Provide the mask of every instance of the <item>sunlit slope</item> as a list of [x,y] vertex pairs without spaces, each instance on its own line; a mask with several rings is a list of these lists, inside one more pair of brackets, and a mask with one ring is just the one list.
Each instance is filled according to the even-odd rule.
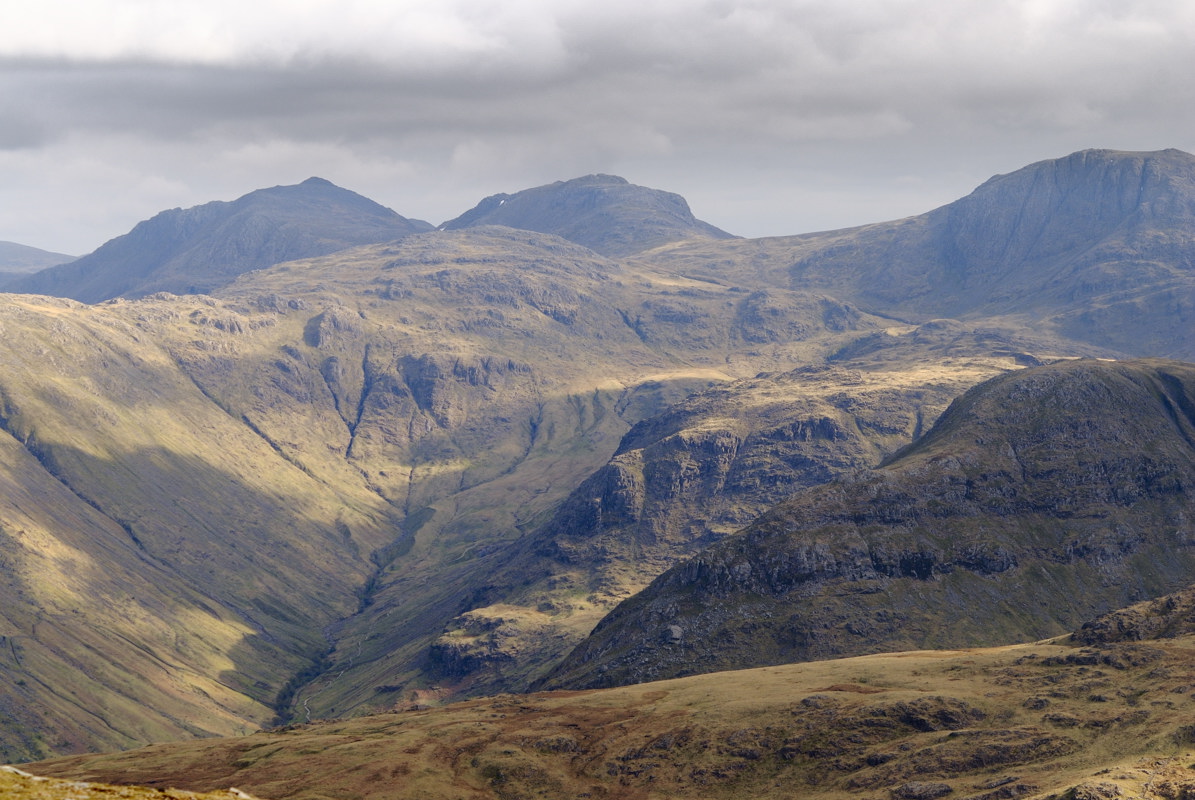
[[[877,323],[845,307],[794,292],[793,316],[811,313],[803,339],[764,338],[745,347],[740,318],[759,298],[670,276],[623,272],[621,266],[559,239],[501,228],[420,237],[250,274],[220,297],[160,295],[93,306],[16,294],[3,297],[0,390],[12,502],[4,514],[12,653],[10,759],[253,728],[292,706],[304,713],[308,696],[293,691],[323,663],[383,661],[402,647],[425,648],[477,585],[457,572],[535,522],[612,454],[630,423],[702,387],[834,349]],[[337,652],[342,627],[380,634]],[[378,681],[367,680],[360,690],[372,698]]]
[[200,794],[183,790],[114,785],[49,778],[31,775],[10,766],[0,767],[0,794],[9,800],[253,800],[252,796],[238,789],[232,789]]
[[275,696],[289,677],[325,648],[321,627],[356,608],[356,590],[371,573],[367,554],[391,540],[394,520],[385,503],[360,487],[316,479],[283,458],[245,423],[210,401],[178,367],[172,348],[229,348],[228,333],[197,323],[208,306],[192,300],[95,307],[34,297],[6,296],[0,304],[4,368],[0,375],[4,460],[0,529],[5,539],[6,706],[5,742],[9,759],[66,749],[129,745],[161,738],[245,730],[271,719]]
[[[188,371],[220,402],[244,412],[257,429],[312,472],[351,465],[369,485],[406,514],[401,544],[386,552],[364,610],[334,631],[337,644],[325,674],[335,682],[297,693],[297,713],[336,714],[394,699],[376,688],[403,685],[424,673],[427,647],[487,582],[497,548],[523,535],[612,454],[629,425],[698,389],[775,366],[806,362],[880,327],[880,322],[828,298],[793,291],[752,292],[622,265],[554,236],[484,226],[466,231],[430,234],[247,275],[220,295],[232,309],[278,308],[278,325],[298,342],[259,371],[273,375],[270,402],[245,394],[244,387],[256,385],[252,363],[202,356],[187,362]],[[296,427],[292,422],[314,396],[338,415]],[[755,322],[764,306],[772,329]]]
[[1061,642],[966,650],[912,652],[712,674],[608,690],[503,696],[429,709],[302,726],[235,739],[179,743],[112,755],[81,756],[28,766],[37,774],[203,789],[235,785],[266,798],[461,798],[605,797],[644,800],[671,798],[782,798],[913,797],[1044,798],[1081,786],[1075,797],[1143,796],[1146,785],[1160,797],[1180,797],[1195,788],[1188,693],[1195,678],[1195,641],[1188,636],[1163,641],[1077,646]]

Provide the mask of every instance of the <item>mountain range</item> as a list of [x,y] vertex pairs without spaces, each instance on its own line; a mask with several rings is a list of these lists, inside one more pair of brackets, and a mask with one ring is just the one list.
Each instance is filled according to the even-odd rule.
[[837,231],[758,240],[737,239],[695,219],[681,197],[594,175],[492,198],[437,230],[318,179],[157,216],[79,260],[25,277],[0,299],[0,445],[7,453],[0,475],[0,756],[14,761],[196,737],[239,735],[267,726],[548,686],[609,686],[673,675],[910,647],[967,647],[1057,635],[1094,616],[1195,582],[1185,542],[1193,412],[1191,367],[1164,359],[1195,360],[1190,324],[1195,156],[1088,150],[991,179],[968,197],[919,217]]

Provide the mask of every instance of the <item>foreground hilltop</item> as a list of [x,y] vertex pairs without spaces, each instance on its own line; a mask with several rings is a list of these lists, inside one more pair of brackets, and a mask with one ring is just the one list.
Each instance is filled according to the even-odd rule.
[[161,745],[121,754],[76,756],[27,766],[38,774],[203,789],[233,785],[274,800],[306,799],[607,797],[629,800],[676,798],[887,798],[925,800],[947,796],[985,800],[1047,798],[1188,797],[1195,789],[1195,746],[1188,707],[1195,676],[1195,639],[1187,633],[1174,638],[1127,643],[1052,641],[990,649],[909,652],[714,674],[606,690],[508,695],[445,706],[281,729],[240,738]]
[[1189,523],[1195,506],[1195,365],[1157,360],[1115,363],[1080,359],[1005,374],[975,387],[954,403],[927,434],[880,468],[796,494],[738,534],[673,568],[611,613],[546,681],[548,688],[608,686],[724,669],[892,650],[993,644],[1056,635],[1094,615],[1183,586],[1195,579],[1195,537]]

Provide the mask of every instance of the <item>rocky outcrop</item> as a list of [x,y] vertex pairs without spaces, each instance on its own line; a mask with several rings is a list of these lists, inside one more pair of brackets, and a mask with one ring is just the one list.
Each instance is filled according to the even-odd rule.
[[[545,682],[551,687],[613,685],[714,670],[881,651],[1016,641],[1060,634],[1099,613],[1188,583],[1195,575],[1195,533],[1188,521],[1195,512],[1188,487],[1195,486],[1195,366],[1161,361],[1114,363],[1075,361],[1030,369],[993,379],[957,400],[928,434],[883,467],[798,494],[743,531],[674,568],[612,612]],[[680,642],[660,634],[675,627],[685,630]]]
[[1083,624],[1072,636],[1075,641],[1085,645],[1093,645],[1176,637],[1195,633],[1195,587],[1189,587],[1183,590],[1118,610]]

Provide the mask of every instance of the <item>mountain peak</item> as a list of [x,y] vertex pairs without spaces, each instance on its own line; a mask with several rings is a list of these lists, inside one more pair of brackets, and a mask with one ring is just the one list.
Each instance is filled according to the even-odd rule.
[[685,239],[727,239],[731,235],[695,218],[684,198],[676,194],[634,185],[620,176],[594,174],[507,194],[492,195],[464,214],[441,225],[443,231],[483,225],[499,225],[557,235],[608,256],[624,256]]
[[85,302],[97,302],[116,297],[137,297],[161,291],[184,294],[209,292],[226,284],[245,272],[300,258],[320,256],[355,246],[394,240],[433,227],[421,221],[407,219],[367,198],[321,178],[311,177],[299,184],[258,189],[230,202],[216,201],[186,209],[164,211],[74,262],[42,271],[9,286],[10,290],[67,297]]

